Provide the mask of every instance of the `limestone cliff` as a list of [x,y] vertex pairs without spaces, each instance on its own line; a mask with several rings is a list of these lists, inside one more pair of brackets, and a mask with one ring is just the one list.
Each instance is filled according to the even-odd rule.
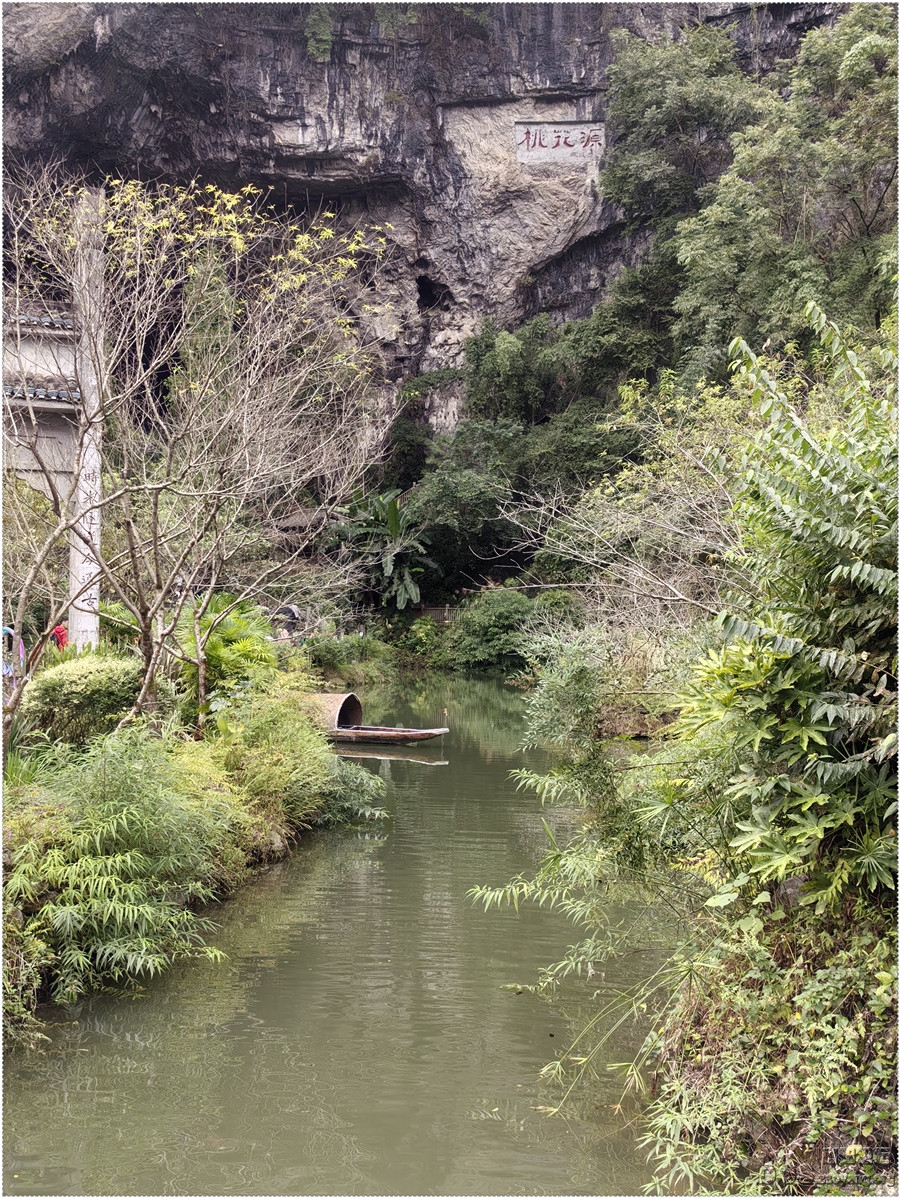
[[645,37],[664,36],[696,20],[733,25],[746,68],[764,71],[777,57],[789,57],[806,29],[833,18],[843,4],[591,4],[391,5],[9,3],[4,5],[5,139],[7,154],[67,159],[105,171],[181,180],[197,175],[224,185],[262,184],[290,203],[336,199],[345,213],[390,223],[396,245],[385,284],[395,314],[379,328],[393,378],[460,363],[462,342],[486,315],[512,326],[541,309],[561,318],[588,314],[614,275],[641,250],[597,185],[605,137],[606,71],[614,56],[609,31],[624,26]]

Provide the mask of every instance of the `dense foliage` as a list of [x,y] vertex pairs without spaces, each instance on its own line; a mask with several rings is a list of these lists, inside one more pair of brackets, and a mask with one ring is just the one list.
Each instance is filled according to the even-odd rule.
[[734,44],[727,31],[699,24],[684,31],[677,41],[651,42],[619,30],[613,36],[617,56],[609,71],[611,101],[609,115],[615,134],[602,174],[605,194],[623,206],[632,219],[643,214],[659,226],[667,218],[698,206],[698,189],[715,180],[731,162],[730,136],[745,127],[758,112],[761,90],[736,65]]
[[474,418],[461,421],[452,432],[436,439],[428,458],[430,469],[403,502],[412,520],[426,528],[434,567],[427,581],[429,597],[446,597],[464,587],[470,588],[486,567],[478,561],[489,562],[510,542],[509,530],[501,528],[500,511],[502,503],[512,495],[510,479],[524,428],[516,421],[505,417],[492,421]]
[[418,578],[435,563],[425,553],[429,538],[417,524],[410,508],[398,505],[398,490],[370,496],[353,504],[338,527],[337,535],[343,545],[352,548],[364,572],[364,583],[372,594],[380,599],[382,606],[394,606],[400,611],[409,603],[417,603],[420,596]]
[[23,909],[26,932],[48,943],[54,954],[53,998],[70,1002],[105,979],[114,982],[159,972],[168,962],[202,946],[201,933],[212,925],[189,910],[187,904],[213,897],[209,881],[230,814],[221,802],[192,806],[176,791],[169,756],[160,742],[148,740],[135,730],[98,741],[54,778],[63,797],[57,834],[48,845],[27,842],[17,849],[14,868],[5,888],[6,901]]
[[373,801],[383,790],[383,785],[368,774],[334,757],[307,704],[308,680],[303,674],[280,674],[265,690],[239,699],[219,717],[224,765],[233,781],[240,786],[273,827],[291,830],[331,821],[351,813],[354,818],[370,818],[376,813]]
[[748,449],[736,515],[744,533],[739,562],[755,593],[724,621],[729,642],[699,663],[683,695],[678,730],[687,739],[701,728],[714,727],[744,760],[721,800],[740,816],[732,845],[756,881],[767,883],[803,875],[805,902],[814,902],[820,911],[839,903],[846,890],[875,892],[894,885],[896,866],[896,734],[897,466],[894,409],[896,360],[891,350],[876,354],[874,378],[865,373],[855,352],[843,344],[838,330],[813,309],[812,316],[833,362],[832,411],[805,417],[777,379],[743,343],[741,366],[769,423]]
[[[734,404],[752,403],[758,430],[719,461],[732,467],[729,541],[721,547],[727,613],[646,660],[646,642],[631,636],[632,660],[608,649],[623,632],[602,627],[534,646],[539,683],[531,703],[532,737],[557,748],[558,764],[548,776],[520,775],[546,801],[576,801],[585,808],[585,827],[569,844],[554,847],[535,877],[475,892],[488,904],[529,899],[561,905],[585,930],[585,938],[544,975],[546,985],[573,970],[590,973],[623,944],[606,915],[617,891],[639,886],[644,900],[687,918],[680,953],[633,1003],[658,1012],[641,1061],[654,1064],[656,1093],[647,1117],[661,1192],[686,1183],[719,1192],[800,1193],[831,1184],[868,1185],[884,1173],[893,1144],[896,993],[896,537],[897,461],[894,410],[896,362],[888,330],[881,346],[854,348],[813,304],[806,313],[818,345],[814,365],[763,359],[736,342]],[[678,713],[659,751],[621,767],[599,740],[605,710],[630,692]],[[606,569],[628,571],[628,547],[606,558]],[[643,1085],[640,1060],[630,1080]],[[589,1052],[574,1071],[590,1069]]]
[[654,1079],[655,1098],[649,1109],[647,1146],[652,1148],[657,1168],[657,1192],[672,1193],[674,1188],[737,1194],[872,1193],[896,1167],[897,941],[894,915],[859,898],[825,923],[805,908],[792,909],[750,936],[738,923],[724,930],[719,940],[693,962],[691,984],[681,985],[658,1038],[653,1035],[650,1047],[659,1064]]
[[798,337],[808,341],[808,332],[800,318],[805,301],[818,300],[835,318],[876,329],[890,309],[895,295],[897,194],[896,167],[897,86],[896,13],[884,5],[854,5],[832,26],[813,30],[805,38],[797,64],[789,74],[787,97],[762,92],[755,121],[733,138],[733,161],[716,183],[704,192],[700,214],[679,224],[675,240],[684,275],[683,287],[673,306],[678,315],[672,331],[682,364],[693,376],[723,369],[723,347],[736,335],[781,346]]
[[[805,352],[813,345],[801,311],[814,299],[834,317],[871,333],[884,321],[892,303],[896,265],[896,15],[891,5],[858,4],[805,36],[796,63],[778,63],[770,75],[754,78],[740,69],[732,31],[701,25],[681,31],[677,39],[652,41],[616,31],[616,58],[609,70],[609,145],[599,183],[638,250],[636,263],[607,281],[591,316],[556,326],[545,313],[509,329],[487,320],[466,345],[464,420],[451,438],[436,438],[438,453],[411,438],[408,417],[398,426],[396,453],[415,452],[402,477],[409,499],[430,538],[439,570],[422,579],[426,599],[441,599],[485,576],[500,580],[509,566],[522,567],[514,532],[498,517],[507,499],[562,488],[570,495],[615,475],[640,457],[640,440],[630,428],[606,419],[619,411],[618,387],[643,379],[653,387],[669,369],[684,393],[700,380],[723,385],[727,378],[726,347],[735,336],[776,351],[797,343]],[[486,445],[512,422],[524,432],[507,446],[493,466],[460,457],[455,439],[469,423]]]
[[438,659],[452,669],[507,676],[520,670],[526,663],[521,651],[523,626],[532,609],[532,601],[520,591],[499,588],[484,592],[466,604],[444,638]]

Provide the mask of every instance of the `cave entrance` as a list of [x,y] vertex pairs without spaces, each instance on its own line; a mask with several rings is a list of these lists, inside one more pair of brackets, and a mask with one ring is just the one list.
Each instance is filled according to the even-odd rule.
[[417,276],[416,280],[418,291],[418,308],[420,312],[433,311],[449,311],[454,301],[450,288],[424,274]]

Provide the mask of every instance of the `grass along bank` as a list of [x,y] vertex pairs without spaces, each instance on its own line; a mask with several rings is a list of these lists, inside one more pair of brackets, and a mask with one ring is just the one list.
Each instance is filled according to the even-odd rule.
[[350,819],[379,817],[382,782],[356,765],[334,756],[304,707],[313,682],[301,671],[282,672],[219,712],[214,731],[199,741],[174,727],[161,735],[144,721],[90,738],[84,746],[42,739],[8,753],[5,778],[4,883],[4,1007],[7,1047],[40,1044],[39,1004],[44,1001],[72,1002],[93,991],[136,987],[183,957],[221,955],[208,941],[215,928],[209,905],[233,892],[259,868],[287,853],[291,841],[308,828]]

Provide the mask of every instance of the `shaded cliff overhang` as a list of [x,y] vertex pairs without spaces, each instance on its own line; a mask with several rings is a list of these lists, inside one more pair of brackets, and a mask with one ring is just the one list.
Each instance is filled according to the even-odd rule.
[[399,19],[390,33],[381,26],[385,5],[327,5],[334,18],[327,48],[314,41],[309,26],[315,6],[298,4],[76,4],[12,3],[4,5],[4,140],[8,152],[26,157],[59,158],[104,172],[150,175],[182,180],[200,175],[225,185],[276,181],[290,192],[402,190],[441,145],[441,110],[510,104],[528,97],[541,104],[564,100],[593,117],[603,116],[611,30],[621,25],[643,35],[670,34],[697,20],[732,25],[747,69],[762,70],[792,53],[803,33],[835,15],[841,4],[538,4],[473,6],[474,17],[456,5],[420,5],[415,21]]
[[8,159],[62,161],[91,173],[184,183],[197,177],[230,189],[252,184],[269,189],[272,201],[296,209],[334,202],[351,219],[369,219],[390,230],[391,253],[378,282],[392,317],[376,330],[390,379],[461,364],[463,342],[487,315],[510,327],[541,309],[559,320],[588,315],[622,267],[633,264],[644,245],[599,191],[600,155],[577,162],[520,161],[515,131],[528,122],[552,128],[591,127],[599,145],[606,143],[607,73],[615,53],[610,33],[621,26],[644,38],[674,37],[699,20],[732,28],[742,66],[756,75],[793,56],[807,30],[834,19],[847,4],[601,3],[460,5],[424,4],[414,6],[274,4],[5,3],[4,8],[4,141]]

